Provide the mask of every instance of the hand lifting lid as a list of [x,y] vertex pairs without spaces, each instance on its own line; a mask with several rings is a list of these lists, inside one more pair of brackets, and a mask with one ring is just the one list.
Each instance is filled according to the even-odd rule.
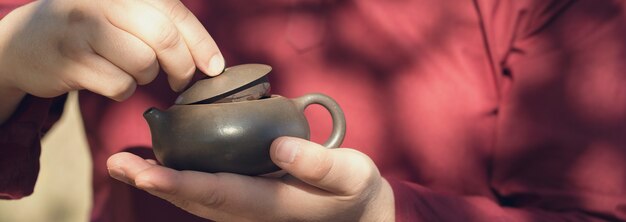
[[309,126],[303,112],[308,105],[315,104],[323,105],[330,113],[333,121],[333,129],[329,138],[323,145],[329,148],[334,148],[340,146],[345,134],[345,121],[343,112],[337,103],[329,97],[318,93],[308,94],[298,98],[292,99],[270,94],[270,85],[266,76],[271,70],[271,66],[259,64],[246,64],[227,68],[223,73],[216,77],[200,80],[180,95],[173,106],[164,111],[150,108],[143,114],[150,127],[154,152],[157,158],[163,165],[180,170],[194,170],[212,173],[219,172],[226,172],[250,175],[266,174],[280,169],[270,160],[269,149],[272,141],[281,136],[290,136],[309,139]]

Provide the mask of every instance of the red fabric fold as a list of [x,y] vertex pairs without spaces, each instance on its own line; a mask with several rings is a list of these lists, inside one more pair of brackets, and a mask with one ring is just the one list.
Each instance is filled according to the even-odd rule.
[[32,193],[36,182],[39,170],[39,158],[41,151],[40,139],[43,135],[59,118],[62,112],[65,96],[54,99],[47,99],[35,97],[27,95],[9,120],[0,126],[0,159],[0,199],[19,199]]
[[551,222],[604,221],[618,221],[619,219],[612,217],[601,216],[593,213],[576,210],[562,211],[560,212],[531,207],[521,208],[503,206],[486,197],[480,196],[466,196],[452,195],[434,191],[420,185],[413,183],[391,179],[393,180],[388,180],[394,191],[395,205],[395,214],[397,222],[426,222],[435,221],[448,222],[463,221],[470,222],[474,221],[478,222],[489,221],[524,222],[549,221]]

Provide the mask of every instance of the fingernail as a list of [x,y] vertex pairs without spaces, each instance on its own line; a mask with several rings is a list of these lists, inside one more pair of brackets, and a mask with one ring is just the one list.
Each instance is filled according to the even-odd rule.
[[126,176],[125,177],[125,172],[119,167],[116,167],[112,168],[108,168],[109,175],[114,178],[123,182],[128,183]]
[[175,101],[175,104],[180,104],[180,103],[183,99],[182,94],[180,97],[179,95]]
[[214,76],[221,74],[223,72],[225,64],[225,61],[221,53],[218,53],[214,55],[210,60],[208,69],[210,73],[207,75]]
[[296,156],[299,151],[300,147],[300,143],[299,142],[292,139],[283,139],[278,145],[277,149],[276,150],[276,157],[278,161],[286,163],[292,163],[295,159]]

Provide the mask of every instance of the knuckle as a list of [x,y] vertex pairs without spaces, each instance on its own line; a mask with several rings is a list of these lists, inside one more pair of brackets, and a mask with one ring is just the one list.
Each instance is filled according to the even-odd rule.
[[85,12],[79,9],[74,8],[69,12],[67,20],[69,21],[67,22],[71,24],[73,23],[77,23],[82,21],[85,20]]
[[58,41],[56,45],[57,50],[62,57],[75,61],[79,63],[83,63],[86,57],[85,56],[87,53],[89,46],[86,46],[85,42],[78,40],[75,38],[69,37],[67,38],[63,38]]
[[177,22],[185,21],[186,20],[191,16],[191,12],[179,1],[169,1],[170,3],[168,7],[169,7],[169,14],[172,20],[172,21]]
[[159,30],[162,30],[157,36],[155,40],[155,51],[159,54],[170,49],[174,49],[181,43],[180,34],[177,29],[173,27],[169,24],[167,24],[167,26]]
[[[201,195],[199,202],[201,205],[214,208],[220,208],[226,201],[226,196],[221,193],[217,191],[221,189],[204,189],[204,191]],[[219,182],[221,175],[222,174],[215,174],[216,179],[215,183],[217,184],[221,183]]]
[[343,151],[350,153],[349,155],[353,157],[350,160],[350,164],[355,170],[360,169],[355,172],[359,172],[358,176],[362,178],[374,178],[380,175],[375,164],[371,158],[365,154],[356,150],[352,149],[344,149]]
[[154,67],[157,61],[156,55],[153,53],[150,52],[146,53],[138,53],[134,56],[136,56],[135,67],[137,73],[148,71],[154,69]]
[[223,195],[221,195],[217,192],[214,190],[210,191],[207,191],[203,196],[200,203],[204,206],[206,206],[214,208],[219,208],[224,204],[226,200]]
[[121,78],[117,81],[114,81],[114,83],[105,88],[104,96],[106,96],[112,98],[116,100],[123,100],[129,97],[135,89],[136,85],[132,78]]
[[320,182],[327,178],[329,174],[330,174],[332,170],[334,165],[334,161],[330,158],[331,156],[324,153],[321,153],[316,156],[316,161],[317,163],[314,168],[308,176],[307,180],[309,180],[315,182]]
[[370,157],[365,154],[355,150],[351,149],[346,149],[346,151],[352,153],[353,158],[350,159],[350,163],[349,165],[351,169],[348,170],[351,172],[355,172],[351,181],[355,182],[352,186],[352,194],[364,193],[368,191],[370,187],[377,184],[381,177],[379,172],[375,164]]
[[153,53],[140,53],[142,54],[137,54],[138,56],[136,59],[134,70],[132,72],[136,79],[138,84],[142,85],[146,84],[150,82],[155,79],[158,72],[158,63],[156,59],[156,55]]

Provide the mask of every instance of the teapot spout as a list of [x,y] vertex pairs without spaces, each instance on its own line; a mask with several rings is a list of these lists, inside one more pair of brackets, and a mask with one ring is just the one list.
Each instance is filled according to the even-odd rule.
[[154,107],[151,107],[143,113],[143,115],[146,120],[149,124],[154,121],[157,121],[163,118],[164,114],[163,112]]
[[166,117],[166,113],[153,107],[146,110],[143,114],[143,115],[149,126],[153,139],[158,138],[160,133],[167,129],[163,128],[167,123]]

